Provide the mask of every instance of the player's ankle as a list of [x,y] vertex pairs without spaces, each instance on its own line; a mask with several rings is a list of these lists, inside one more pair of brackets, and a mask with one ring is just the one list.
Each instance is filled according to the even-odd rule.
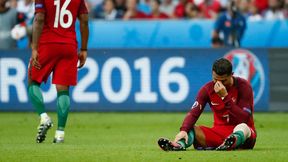
[[41,123],[44,123],[48,121],[49,119],[50,121],[50,118],[46,112],[42,113],[41,112],[40,117]]
[[235,132],[232,134],[234,135],[236,139],[235,143],[236,141],[236,147],[238,147],[242,145],[245,141],[245,138],[243,132],[239,131]]
[[64,137],[65,133],[64,130],[59,130],[57,129],[55,133],[55,137]]
[[45,112],[44,112],[40,114],[40,118],[42,119],[47,118],[49,118],[48,114]]
[[184,149],[186,149],[186,145],[184,141],[180,140],[180,141],[175,142],[181,147]]
[[56,130],[54,138],[53,143],[63,143],[64,141],[64,134],[65,136],[64,130]]

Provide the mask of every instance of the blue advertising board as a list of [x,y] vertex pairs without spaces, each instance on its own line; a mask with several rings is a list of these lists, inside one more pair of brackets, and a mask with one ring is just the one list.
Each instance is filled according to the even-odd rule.
[[[235,75],[240,76],[250,81],[254,91],[255,111],[267,111],[269,107],[269,78],[268,55],[266,49],[206,49],[97,49],[88,51],[89,56],[85,65],[78,73],[78,85],[70,90],[71,102],[71,111],[188,111],[193,103],[199,88],[207,82],[211,80],[211,70],[214,60],[221,57],[225,57],[232,61],[234,68]],[[27,70],[30,51],[26,50],[0,51],[0,111],[33,111],[32,105],[29,103],[27,91]],[[48,110],[55,110],[57,93],[49,78],[47,83],[42,85],[44,100]]]
[[[190,20],[146,21],[98,21],[94,20],[89,23],[90,31],[90,35],[88,44],[89,48],[211,48],[211,37],[214,26],[214,21],[210,20]],[[288,20],[279,21],[279,20],[270,21],[262,20],[264,21],[247,22],[247,28],[244,34],[241,45],[245,48],[252,48],[283,47],[288,47]],[[79,39],[80,37],[79,25],[76,25],[76,30]]]
[[[129,48],[203,48],[211,48],[211,37],[214,26],[214,20],[178,20],[140,21],[107,21],[91,20],[89,23],[89,37],[88,48]],[[247,22],[247,28],[242,39],[241,44],[243,48],[249,48],[288,47],[288,20],[262,20],[264,21]],[[29,43],[28,38],[23,38],[18,41],[18,48],[27,48]],[[79,23],[76,26],[77,39],[80,40],[80,34]]]

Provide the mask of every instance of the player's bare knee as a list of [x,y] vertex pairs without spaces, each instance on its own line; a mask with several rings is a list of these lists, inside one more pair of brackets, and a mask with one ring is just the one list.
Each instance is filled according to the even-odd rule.
[[65,91],[69,90],[69,86],[63,85],[56,85],[57,92],[61,91]]
[[202,147],[206,147],[206,142],[205,135],[201,128],[197,126],[194,126],[195,139],[199,145],[200,144]]
[[249,127],[246,123],[240,123],[242,124],[238,124],[234,129],[233,132],[242,131],[244,135],[246,138],[246,139],[250,137],[251,135],[251,131]]

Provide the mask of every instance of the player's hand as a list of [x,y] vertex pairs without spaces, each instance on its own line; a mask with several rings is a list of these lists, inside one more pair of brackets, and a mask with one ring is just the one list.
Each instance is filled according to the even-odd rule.
[[220,97],[225,97],[229,94],[228,93],[225,87],[222,83],[223,82],[217,81],[214,86],[214,90],[219,96]]
[[33,66],[37,69],[40,69],[41,67],[41,66],[38,59],[38,51],[36,49],[32,49],[31,61],[32,65]]
[[78,68],[82,68],[84,65],[86,61],[87,57],[87,51],[80,51],[78,57],[79,63],[80,61]]
[[182,139],[185,139],[185,143],[188,144],[188,136],[187,132],[183,131],[180,131],[175,137],[174,142],[177,142]]

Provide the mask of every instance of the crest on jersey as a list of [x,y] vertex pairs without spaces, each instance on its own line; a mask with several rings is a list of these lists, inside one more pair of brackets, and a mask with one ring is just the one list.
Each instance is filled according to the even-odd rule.
[[230,51],[224,56],[227,59],[232,62],[234,75],[245,79],[250,82],[251,85],[253,90],[255,104],[258,102],[262,95],[264,90],[265,84],[265,76],[263,68],[263,66],[259,60],[256,55],[255,55],[250,51],[242,49],[238,49]]
[[199,105],[198,101],[195,101],[191,108],[191,109],[195,108]]

